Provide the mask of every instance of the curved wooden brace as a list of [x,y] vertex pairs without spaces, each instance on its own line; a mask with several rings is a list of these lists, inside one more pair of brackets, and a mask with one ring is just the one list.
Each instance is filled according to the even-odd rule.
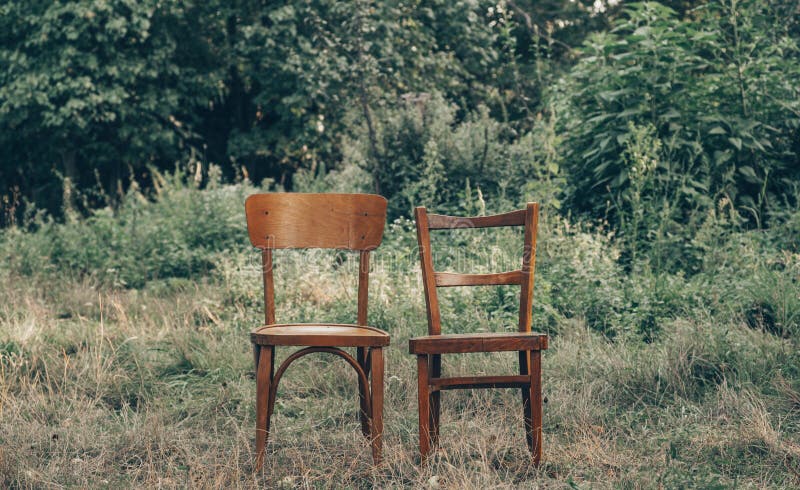
[[[343,358],[346,361],[355,369],[360,380],[366,388],[369,386],[369,380],[364,370],[354,358],[346,352],[336,347],[307,347],[296,352],[285,359],[273,376],[270,389],[268,404],[268,418],[273,412],[277,390],[280,379],[290,364],[294,361],[306,355],[317,352],[324,352],[336,355]],[[370,417],[372,413],[372,403],[371,396],[366,396],[366,405],[367,413]]]

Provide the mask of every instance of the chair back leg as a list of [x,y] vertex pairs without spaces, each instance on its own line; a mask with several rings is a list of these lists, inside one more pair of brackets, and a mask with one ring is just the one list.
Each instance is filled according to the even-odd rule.
[[[359,412],[362,434],[369,439],[371,439],[370,419],[371,415],[368,408],[367,400],[370,395],[370,388],[359,378],[358,382],[359,386],[359,403],[360,407]],[[358,347],[356,358],[358,363],[364,371],[368,378],[370,374],[370,364],[368,361],[367,349],[363,347]]]
[[534,464],[538,465],[541,462],[542,452],[543,399],[542,395],[541,374],[541,350],[530,351],[531,367],[530,402],[531,412],[531,433],[530,438],[531,442],[530,447]]
[[[439,443],[440,422],[441,400],[441,390],[435,390],[430,395],[430,440],[432,448],[436,448]],[[434,354],[430,356],[430,378],[439,378],[441,375],[441,354]]]
[[541,380],[541,351],[519,351],[520,374],[531,376],[529,385],[521,389],[523,406],[523,411],[527,444],[532,456],[533,462],[538,465],[541,459],[542,451],[542,403]]
[[419,432],[419,445],[421,458],[421,462],[426,462],[430,449],[430,412],[429,377],[428,354],[419,354],[417,358],[418,384]]

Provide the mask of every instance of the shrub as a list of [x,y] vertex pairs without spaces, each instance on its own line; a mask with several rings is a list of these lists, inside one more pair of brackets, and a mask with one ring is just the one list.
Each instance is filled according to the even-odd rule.
[[9,268],[23,274],[47,271],[94,277],[100,282],[117,286],[142,287],[148,280],[170,277],[190,277],[213,268],[218,253],[247,246],[243,207],[244,197],[256,189],[246,183],[220,186],[218,177],[212,179],[207,189],[202,190],[190,182],[183,172],[177,171],[171,174],[156,174],[155,192],[150,199],[133,186],[123,199],[118,209],[105,208],[95,211],[86,219],[73,218],[61,223],[40,215],[30,226],[36,231],[28,233],[17,227],[4,231],[1,252]]
[[[768,203],[783,200],[797,177],[797,138],[800,71],[798,38],[778,12],[777,4],[753,1],[733,2],[722,0],[709,3],[695,12],[695,20],[680,21],[670,8],[654,2],[630,4],[610,32],[595,34],[584,44],[583,55],[565,80],[560,97],[572,102],[559,118],[566,133],[567,200],[570,206],[595,218],[608,217],[613,227],[636,234],[642,230],[631,230],[630,219],[652,231],[671,220],[681,224],[668,231],[690,239],[698,223],[691,218],[710,208],[715,200],[725,195],[754,226],[762,226]],[[653,163],[644,182],[638,164],[646,160]],[[636,141],[651,141],[636,157]],[[644,217],[636,217],[637,203],[647,210]]]
[[471,194],[473,190],[492,197],[492,209],[504,210],[527,200],[537,200],[549,207],[557,208],[561,182],[554,118],[541,116],[535,122],[531,131],[519,136],[512,125],[497,120],[490,116],[488,108],[483,106],[461,118],[457,116],[462,109],[444,99],[439,92],[406,99],[375,112],[376,127],[373,134],[366,125],[352,123],[350,134],[344,137],[342,145],[345,149],[343,169],[353,166],[367,170],[373,177],[373,188],[390,200],[389,214],[392,218],[410,214],[413,206],[423,205],[440,209],[465,209],[473,204]]

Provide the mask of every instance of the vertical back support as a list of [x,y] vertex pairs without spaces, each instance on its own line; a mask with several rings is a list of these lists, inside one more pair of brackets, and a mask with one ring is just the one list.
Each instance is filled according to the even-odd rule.
[[358,287],[358,302],[357,321],[359,325],[367,326],[368,298],[368,285],[370,265],[369,258],[369,251],[365,250],[360,252]]
[[441,333],[440,315],[434,270],[433,266],[427,210],[423,207],[417,207],[415,210],[415,216],[423,282],[425,296],[427,308],[428,326],[429,335],[437,335]]
[[262,269],[264,292],[265,324],[269,325],[276,323],[275,314],[274,291],[273,271],[272,270],[272,250],[267,248],[262,249]]
[[[272,250],[265,247],[262,251],[262,275],[264,290],[265,325],[271,325],[276,323],[274,296],[275,298],[273,271]],[[358,286],[357,324],[367,326],[369,276],[370,265],[369,258],[370,251],[360,251]]]
[[539,203],[528,203],[526,207],[524,230],[524,245],[522,267],[521,269],[523,278],[521,286],[520,297],[519,331],[523,332],[531,332],[533,296],[535,268],[536,248],[536,238],[538,226],[538,221]]

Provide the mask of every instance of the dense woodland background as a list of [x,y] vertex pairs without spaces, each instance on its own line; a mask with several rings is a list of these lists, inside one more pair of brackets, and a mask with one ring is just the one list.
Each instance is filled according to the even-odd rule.
[[[0,487],[78,486],[420,488],[783,488],[800,486],[800,0],[728,0],[655,2],[367,0],[328,1],[5,0],[0,9]],[[352,373],[328,358],[304,361],[282,384],[264,473],[251,472],[255,400],[248,334],[262,319],[258,256],[246,239],[243,203],[248,194],[267,191],[376,192],[388,197],[390,215],[371,279],[370,323],[393,335],[387,357],[385,465],[374,469],[358,428]],[[533,310],[535,327],[552,338],[544,359],[545,461],[539,469],[527,463],[518,392],[492,390],[444,395],[443,449],[428,466],[416,465],[416,377],[405,342],[427,330],[411,211],[416,204],[450,214],[488,214],[521,208],[527,200],[542,203]],[[342,254],[286,254],[276,256],[279,321],[353,321],[356,259]],[[514,330],[518,291],[502,288],[450,288],[440,294],[445,332]],[[521,248],[520,235],[463,230],[435,238],[437,269],[483,272],[513,269]],[[498,355],[445,360],[447,374],[512,374],[516,360]]]
[[565,212],[601,220],[634,235],[644,233],[638,208],[650,208],[662,230],[696,228],[700,217],[724,196],[753,227],[766,227],[782,208],[796,206],[800,173],[800,16],[797,1],[728,1],[644,3],[563,0],[490,2],[390,1],[215,2],[112,1],[6,2],[0,9],[0,178],[6,224],[24,222],[25,210],[44,209],[59,218],[65,204],[85,213],[106,205],[116,206],[134,182],[145,191],[153,189],[152,171],[188,166],[204,184],[212,163],[229,179],[245,176],[257,184],[267,177],[287,190],[328,187],[378,192],[391,199],[393,216],[408,215],[412,203],[456,207],[468,186],[479,188],[495,208],[496,197],[514,202],[533,197]]

